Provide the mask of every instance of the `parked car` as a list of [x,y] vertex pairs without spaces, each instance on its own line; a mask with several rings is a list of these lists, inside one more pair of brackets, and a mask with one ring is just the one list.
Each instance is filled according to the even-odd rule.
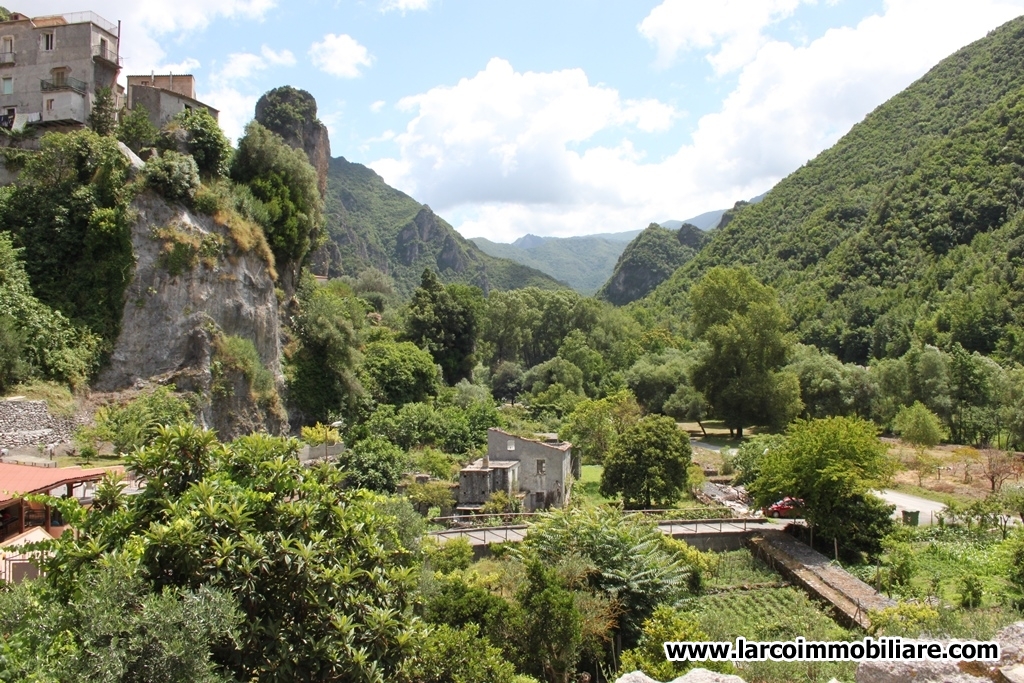
[[775,518],[797,518],[803,516],[804,506],[804,500],[797,498],[785,497],[770,506],[764,508],[762,511],[765,516]]

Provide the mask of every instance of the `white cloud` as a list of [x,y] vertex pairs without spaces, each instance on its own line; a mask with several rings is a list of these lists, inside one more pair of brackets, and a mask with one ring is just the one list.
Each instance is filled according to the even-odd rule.
[[189,74],[201,68],[201,63],[196,58],[187,58],[177,63],[164,63],[152,70],[156,73]]
[[614,89],[590,84],[583,70],[576,69],[547,73],[517,73],[506,60],[494,58],[473,78],[461,80],[455,87],[437,87],[423,94],[405,98],[398,103],[398,109],[416,113],[404,132],[396,136],[402,158],[376,161],[373,165],[383,176],[438,208],[476,202],[517,202],[558,204],[576,201],[587,189],[575,183],[569,144],[582,143],[601,131],[634,125],[644,130],[663,130],[670,125],[675,110],[655,100],[622,101]]
[[253,117],[258,95],[244,93],[235,88],[222,86],[204,94],[201,100],[219,110],[219,124],[225,134],[233,144],[243,135],[245,126]]
[[397,10],[404,14],[408,11],[418,11],[428,9],[432,3],[432,0],[382,0],[381,5],[381,12],[385,13],[390,11]]
[[708,54],[708,59],[719,74],[737,70],[752,60],[767,39],[762,33],[763,29],[791,15],[801,3],[815,0],[718,0],[714,2],[705,2],[698,0],[665,0],[654,8],[638,27],[639,32],[658,47],[658,62],[662,67],[670,64],[679,52],[694,50],[717,50]]
[[383,109],[386,104],[385,100],[377,100],[371,104],[369,108],[371,112],[375,113],[379,113]]
[[252,53],[233,53],[229,55],[225,64],[213,75],[213,80],[219,83],[229,83],[249,79],[256,73],[272,66],[294,66],[296,62],[294,55],[288,50],[275,51],[264,44],[259,55]]
[[544,73],[517,73],[509,63],[496,58],[475,76],[401,100],[398,109],[410,112],[410,122],[395,138],[398,154],[370,164],[390,183],[445,213],[464,234],[509,240],[525,233],[564,235],[639,229],[654,220],[682,219],[759,194],[834,142],[861,118],[949,54],[1024,11],[1024,0],[976,0],[969,4],[953,0],[888,0],[881,14],[868,17],[854,27],[834,29],[803,47],[767,40],[738,75],[736,85],[718,110],[698,119],[690,141],[661,159],[646,159],[631,142],[632,130],[664,131],[679,114],[659,101],[624,101],[612,87],[591,84],[581,69]]
[[[121,20],[123,41],[121,52],[128,73],[147,73],[160,70],[166,60],[166,52],[158,39],[170,34],[201,31],[207,28],[212,22],[222,18],[260,20],[277,4],[275,0],[92,0],[88,8],[114,24]],[[66,0],[32,0],[30,8],[23,8],[28,14],[37,15],[64,13],[69,12]]]
[[361,75],[361,67],[370,67],[373,60],[366,47],[360,44],[353,38],[346,34],[339,35],[327,34],[321,42],[314,43],[309,50],[309,54],[314,65],[321,70],[331,75],[343,78],[355,78]]

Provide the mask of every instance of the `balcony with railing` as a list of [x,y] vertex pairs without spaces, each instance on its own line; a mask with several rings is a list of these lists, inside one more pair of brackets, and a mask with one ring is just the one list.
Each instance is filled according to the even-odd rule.
[[121,68],[123,65],[123,61],[116,52],[103,45],[94,45],[92,48],[92,54],[94,61],[103,61],[117,68]]
[[15,52],[0,52],[0,66],[7,65],[15,65]]
[[72,90],[84,95],[87,91],[88,87],[87,83],[69,76],[47,80],[41,80],[41,90],[44,92],[51,92],[63,90]]

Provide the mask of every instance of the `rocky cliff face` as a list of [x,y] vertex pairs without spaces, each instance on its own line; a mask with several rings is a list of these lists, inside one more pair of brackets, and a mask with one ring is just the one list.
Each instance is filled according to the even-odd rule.
[[691,224],[684,223],[675,232],[653,223],[638,235],[626,248],[621,255],[611,277],[596,295],[616,305],[624,305],[643,297],[668,278],[674,271],[692,258],[707,240],[707,234]]
[[262,365],[281,383],[281,356],[277,299],[268,265],[257,254],[239,251],[226,228],[207,216],[194,214],[181,205],[169,203],[149,191],[139,196],[132,205],[138,216],[131,233],[136,265],[127,293],[120,334],[109,362],[96,382],[96,388],[107,392],[151,381],[175,384],[180,390],[197,392],[202,398],[201,420],[226,439],[252,431],[282,432],[288,421],[275,395],[256,397],[249,377],[232,363],[218,362],[216,340],[229,336],[248,340],[255,348]]
[[322,198],[326,193],[328,172],[330,161],[330,143],[327,128],[317,119],[317,105],[314,97],[306,91],[284,86],[265,93],[257,103],[255,110],[255,120],[270,130],[280,135],[291,147],[303,150],[318,175],[318,186]]

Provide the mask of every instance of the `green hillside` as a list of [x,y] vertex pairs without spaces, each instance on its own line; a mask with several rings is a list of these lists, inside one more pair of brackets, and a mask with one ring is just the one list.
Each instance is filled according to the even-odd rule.
[[946,59],[909,88],[875,110],[831,148],[779,183],[759,204],[744,208],[726,225],[716,230],[703,250],[640,304],[668,318],[688,312],[687,290],[702,273],[716,265],[748,264],[760,279],[777,287],[802,339],[852,362],[902,355],[914,339],[927,343],[961,342],[966,349],[1024,360],[1024,221],[1019,209],[1024,198],[1024,18],[1017,18]]
[[677,269],[692,259],[707,240],[707,233],[688,223],[684,223],[676,230],[670,230],[653,223],[627,246],[616,263],[613,273],[597,294],[601,298],[618,305],[624,305],[644,296],[665,280]]
[[626,241],[610,239],[602,236],[582,236],[566,238],[542,238],[535,246],[525,248],[512,244],[495,243],[483,238],[471,238],[480,249],[491,256],[510,259],[543,272],[564,281],[575,290],[585,295],[592,295],[611,274],[616,262],[626,245]]
[[437,270],[445,282],[460,282],[478,285],[486,291],[493,289],[512,289],[534,286],[547,289],[564,288],[564,284],[537,270],[515,262],[490,256],[460,235],[446,222],[428,207],[388,185],[371,169],[339,157],[331,159],[328,172],[326,200],[327,230],[330,241],[325,250],[329,258],[329,273],[332,277],[357,274],[368,267],[374,267],[392,276],[400,293],[407,296],[419,283],[423,269],[427,267]]

